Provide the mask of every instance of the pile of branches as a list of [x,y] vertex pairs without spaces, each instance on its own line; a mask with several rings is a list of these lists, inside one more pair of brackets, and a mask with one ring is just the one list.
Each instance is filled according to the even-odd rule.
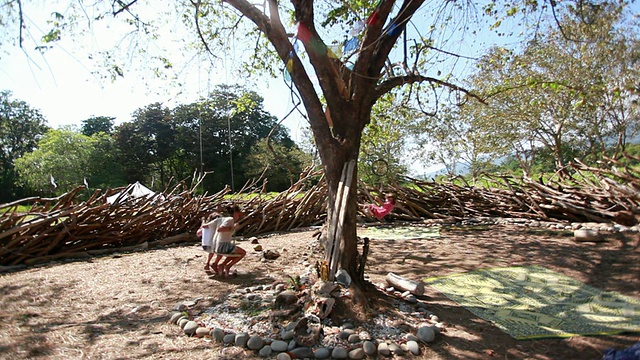
[[[519,178],[509,175],[484,174],[476,181],[483,186],[470,185],[462,178],[456,178],[446,182],[431,182],[408,178],[406,186],[392,186],[384,190],[396,193],[399,202],[392,216],[402,220],[436,219],[480,217],[524,218],[549,221],[614,223],[629,226],[637,225],[640,221],[640,174],[614,160],[608,160],[615,165],[608,169],[592,167],[576,160],[568,166],[568,171],[560,172],[547,179],[542,178],[534,179],[526,176]],[[363,190],[365,196],[364,201],[373,201],[372,189]]]
[[[326,220],[327,192],[326,184],[320,170],[307,169],[289,189],[276,195],[265,192],[266,180],[260,186],[257,181],[246,185],[237,193],[232,194],[228,187],[212,195],[197,195],[195,190],[202,179],[189,188],[183,182],[161,196],[129,198],[124,201],[109,203],[106,198],[127,189],[123,188],[95,192],[85,201],[79,201],[79,194],[87,188],[80,187],[57,198],[29,198],[0,206],[0,266],[30,265],[62,258],[88,257],[118,251],[140,249],[180,242],[198,242],[195,232],[207,215],[222,208],[232,202],[239,203],[245,212],[245,217],[239,221],[237,233],[246,237],[321,224]],[[637,224],[640,215],[639,200],[640,178],[637,173],[620,165],[610,169],[592,168],[576,160],[572,165],[572,174],[550,179],[517,178],[505,175],[483,175],[482,182],[490,186],[473,186],[460,181],[432,182],[407,178],[403,185],[394,185],[378,190],[360,182],[357,200],[359,204],[374,202],[374,195],[390,192],[396,193],[398,203],[392,214],[388,215],[389,220],[415,221],[431,219],[482,217],[503,217],[576,222],[613,222],[630,226]],[[18,206],[27,204],[31,206],[29,212],[17,212]]]

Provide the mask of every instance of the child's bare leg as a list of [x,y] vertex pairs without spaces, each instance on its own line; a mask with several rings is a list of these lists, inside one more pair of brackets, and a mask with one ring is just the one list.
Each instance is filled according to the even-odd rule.
[[[214,272],[216,274],[220,274],[221,272],[221,266],[219,263],[223,256],[218,254],[211,268]],[[211,255],[213,255],[212,253]]]
[[233,254],[237,256],[228,257],[222,265],[223,270],[223,274],[227,276],[230,274],[230,268],[237,263],[246,255],[246,251],[240,247],[236,247],[236,250]]
[[205,271],[209,270],[211,265],[210,265],[212,257],[213,257],[213,253],[208,253],[207,261],[206,262],[204,268]]

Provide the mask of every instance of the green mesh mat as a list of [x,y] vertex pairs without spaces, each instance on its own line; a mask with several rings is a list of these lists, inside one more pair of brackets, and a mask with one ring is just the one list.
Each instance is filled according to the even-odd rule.
[[398,226],[400,227],[375,227],[359,228],[357,231],[359,237],[368,237],[372,239],[377,239],[381,240],[390,239],[417,239],[437,237],[439,236],[439,228],[435,227]]
[[580,335],[607,335],[628,332],[640,332],[640,300],[631,297],[595,288],[540,266],[485,269],[447,276],[426,279],[425,283],[433,287],[477,316],[491,322],[516,339],[531,339],[555,337],[568,337]]

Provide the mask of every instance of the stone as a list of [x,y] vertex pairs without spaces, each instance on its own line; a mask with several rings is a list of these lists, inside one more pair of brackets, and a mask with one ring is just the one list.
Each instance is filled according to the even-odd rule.
[[297,294],[293,291],[291,290],[287,290],[280,293],[276,296],[275,302],[275,306],[279,308],[284,307],[286,307],[295,304],[298,300]]
[[388,346],[385,342],[382,342],[378,344],[378,346],[377,350],[379,354],[384,356],[388,356],[392,353],[391,352]]
[[280,340],[276,340],[272,342],[270,346],[274,352],[282,352],[286,351],[288,347],[288,343],[285,341]]
[[404,340],[411,341],[418,341],[419,339],[414,335],[409,333],[407,334],[406,334],[404,338],[406,339]]
[[348,355],[347,350],[341,347],[337,347],[335,348],[334,348],[331,354],[331,357],[335,359],[346,359]]
[[390,352],[396,355],[402,356],[405,353],[400,346],[394,343],[390,343],[388,347]]
[[197,322],[193,321],[189,321],[184,325],[183,330],[185,334],[190,336],[194,334],[199,326],[199,325]]
[[295,358],[301,359],[308,358],[312,358],[314,357],[314,353],[312,349],[308,347],[298,347],[291,350],[290,349],[290,354]]
[[254,251],[259,252],[263,250],[263,248],[261,244],[258,244],[254,246]]
[[352,329],[345,329],[339,332],[338,336],[341,339],[348,339],[351,335],[355,334],[355,331]]
[[268,345],[264,345],[259,351],[259,356],[264,357],[269,357],[272,353],[272,348]]
[[214,340],[218,342],[223,342],[224,337],[225,335],[224,330],[223,330],[220,328],[213,328],[215,329],[211,330],[211,335]]
[[425,343],[428,343],[434,341],[435,337],[435,331],[429,326],[422,326],[418,328],[416,336],[417,336],[419,340]]
[[420,353],[420,349],[418,343],[415,341],[411,340],[406,343],[408,351],[412,353],[414,355],[419,355]]
[[268,250],[263,251],[263,257],[268,260],[274,260],[280,257],[280,253],[277,251],[268,249]]
[[358,334],[350,334],[348,338],[348,342],[354,344],[352,343],[356,343],[360,341],[360,338]]
[[247,346],[247,343],[249,339],[249,334],[245,332],[240,332],[236,334],[234,342],[236,346],[243,347]]
[[352,280],[349,274],[344,269],[340,269],[335,275],[336,282],[346,287],[350,286]]
[[264,341],[261,337],[257,335],[253,335],[248,339],[247,343],[247,347],[252,350],[256,350],[261,349],[264,345]]
[[351,350],[348,355],[349,359],[353,359],[357,360],[364,359],[366,355],[365,354],[364,350],[361,348],[357,348],[352,350]]
[[291,360],[291,358],[289,354],[282,352],[284,353],[279,353],[276,358],[276,360]]
[[199,337],[203,337],[209,335],[210,331],[210,330],[204,327],[198,327],[196,330],[195,335]]
[[290,351],[296,348],[297,346],[297,344],[295,340],[293,339],[291,340],[290,340],[288,344],[288,348],[286,348]]
[[235,342],[235,333],[231,333],[229,334],[225,334],[223,338],[223,343],[226,344],[231,344]]
[[590,229],[578,229],[574,230],[574,237],[575,241],[582,242],[597,242],[604,241],[604,239],[598,230]]
[[181,317],[178,321],[178,326],[179,324],[180,328],[184,329],[185,326],[190,320],[185,317]]
[[288,341],[292,339],[293,339],[294,335],[294,331],[292,328],[291,330],[287,330],[283,331],[282,335],[281,336],[282,340]]
[[318,348],[314,351],[314,355],[316,359],[326,359],[330,357],[331,353],[331,351],[327,348],[322,347]]
[[371,356],[375,355],[376,351],[376,347],[374,343],[371,341],[365,341],[363,344],[363,350],[367,356],[368,355]]
[[178,320],[179,319],[184,316],[184,314],[180,312],[173,312],[170,317],[169,323],[176,324],[177,324]]

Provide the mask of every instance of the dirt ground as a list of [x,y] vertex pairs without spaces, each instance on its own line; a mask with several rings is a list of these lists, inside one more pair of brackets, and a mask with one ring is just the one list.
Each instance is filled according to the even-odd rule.
[[[257,240],[266,249],[277,250],[282,255],[274,261],[265,261],[247,240],[238,243],[250,254],[238,264],[239,276],[230,279],[208,278],[203,270],[204,257],[196,238],[193,243],[142,252],[120,254],[62,263],[54,263],[0,275],[0,358],[7,359],[214,359],[253,358],[255,353],[235,347],[223,347],[206,339],[185,336],[177,326],[167,322],[169,312],[178,303],[199,298],[196,308],[205,309],[239,288],[260,284],[286,283],[288,274],[301,274],[308,262],[322,257],[313,250],[313,229],[261,237]],[[373,240],[368,259],[367,274],[372,283],[383,283],[387,273],[392,272],[414,280],[488,267],[527,265],[541,265],[596,287],[640,298],[640,235],[611,234],[602,243],[577,243],[569,233],[522,227],[497,225],[477,228],[443,227],[439,237],[419,240]],[[601,359],[605,349],[629,347],[640,340],[640,334],[518,341],[512,338],[488,322],[477,317],[426,285],[425,296],[421,298],[446,325],[446,331],[437,337],[435,342],[422,347],[422,355],[408,358],[442,359]]]

